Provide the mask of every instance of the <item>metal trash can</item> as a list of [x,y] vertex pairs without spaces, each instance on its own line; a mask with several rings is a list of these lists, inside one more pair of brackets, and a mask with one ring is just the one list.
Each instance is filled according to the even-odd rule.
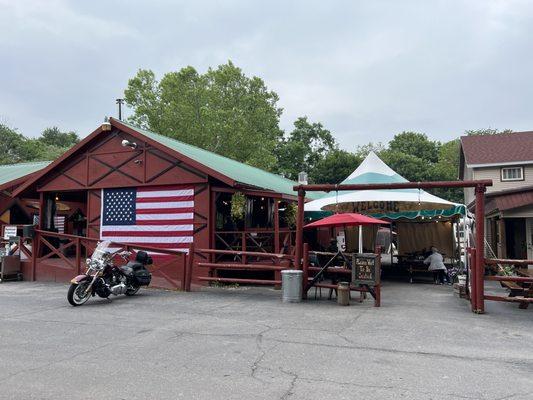
[[302,285],[303,271],[299,270],[281,270],[282,282],[282,302],[288,303],[301,302],[302,298]]

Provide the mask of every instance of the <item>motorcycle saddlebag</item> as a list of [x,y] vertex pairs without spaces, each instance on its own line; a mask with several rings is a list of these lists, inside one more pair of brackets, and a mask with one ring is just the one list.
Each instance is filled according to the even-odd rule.
[[144,268],[142,268],[135,271],[134,272],[134,276],[138,284],[142,286],[145,285],[149,285],[151,280],[151,273],[147,270]]

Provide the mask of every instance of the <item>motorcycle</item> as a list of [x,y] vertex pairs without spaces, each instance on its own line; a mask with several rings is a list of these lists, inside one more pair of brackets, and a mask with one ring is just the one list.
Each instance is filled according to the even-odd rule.
[[[116,295],[124,294],[127,296],[132,296],[136,294],[142,286],[149,286],[151,279],[151,273],[147,270],[146,266],[152,264],[152,259],[145,251],[138,251],[134,261],[128,261],[132,253],[113,249],[110,241],[102,241],[97,246],[90,259],[86,259],[87,269],[85,274],[79,275],[72,279],[68,292],[67,298],[69,303],[73,306],[81,306],[91,297],[97,295],[103,298],[108,298],[111,294]],[[113,258],[118,255],[127,263],[119,267],[114,265]]]

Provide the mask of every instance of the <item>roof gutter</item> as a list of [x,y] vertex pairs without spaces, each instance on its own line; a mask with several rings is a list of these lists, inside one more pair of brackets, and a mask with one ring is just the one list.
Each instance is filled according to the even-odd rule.
[[529,165],[533,164],[533,160],[528,160],[530,161],[519,161],[505,162],[495,163],[473,164],[467,164],[465,165],[469,168],[473,168],[492,167],[515,166],[525,165]]

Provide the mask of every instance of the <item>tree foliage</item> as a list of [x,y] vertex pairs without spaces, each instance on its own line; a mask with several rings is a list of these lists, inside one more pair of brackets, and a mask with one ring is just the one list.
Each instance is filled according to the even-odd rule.
[[341,182],[345,179],[359,166],[363,159],[361,156],[344,150],[336,149],[327,154],[316,163],[314,168],[309,173],[309,178],[312,183],[331,183],[336,184]]
[[486,129],[471,130],[467,130],[465,131],[465,135],[470,136],[487,135],[491,135],[506,134],[513,133],[513,131],[509,129],[500,130],[491,128],[484,128]]
[[277,172],[290,179],[296,180],[299,172],[307,172],[311,177],[318,163],[326,157],[331,152],[337,149],[336,141],[329,130],[325,129],[321,123],[312,123],[308,121],[307,117],[300,117],[294,123],[294,128],[287,137],[282,138],[278,143],[275,152],[277,160]]
[[401,153],[414,156],[429,163],[437,162],[438,158],[438,149],[441,143],[429,140],[426,134],[414,132],[405,132],[395,135],[393,139],[389,143],[388,149],[395,153]]
[[73,145],[79,141],[79,138],[75,132],[61,132],[58,127],[46,128],[38,138],[29,138],[19,133],[15,130],[5,125],[0,125],[0,164],[11,164],[20,162],[52,160],[60,156]]
[[58,127],[54,126],[45,129],[37,140],[41,143],[48,146],[54,146],[58,148],[69,148],[78,143],[79,142],[79,138],[76,132],[71,131],[67,132],[62,132]]
[[251,165],[271,170],[275,168],[276,160],[274,153],[282,134],[279,124],[279,120],[282,110],[277,106],[278,98],[276,93],[268,89],[262,79],[255,77],[248,77],[230,61],[214,69],[210,69],[204,74],[200,74],[191,66],[165,74],[159,82],[152,71],[142,69],[129,82],[125,94],[126,103],[135,111],[130,121],[143,127]]

